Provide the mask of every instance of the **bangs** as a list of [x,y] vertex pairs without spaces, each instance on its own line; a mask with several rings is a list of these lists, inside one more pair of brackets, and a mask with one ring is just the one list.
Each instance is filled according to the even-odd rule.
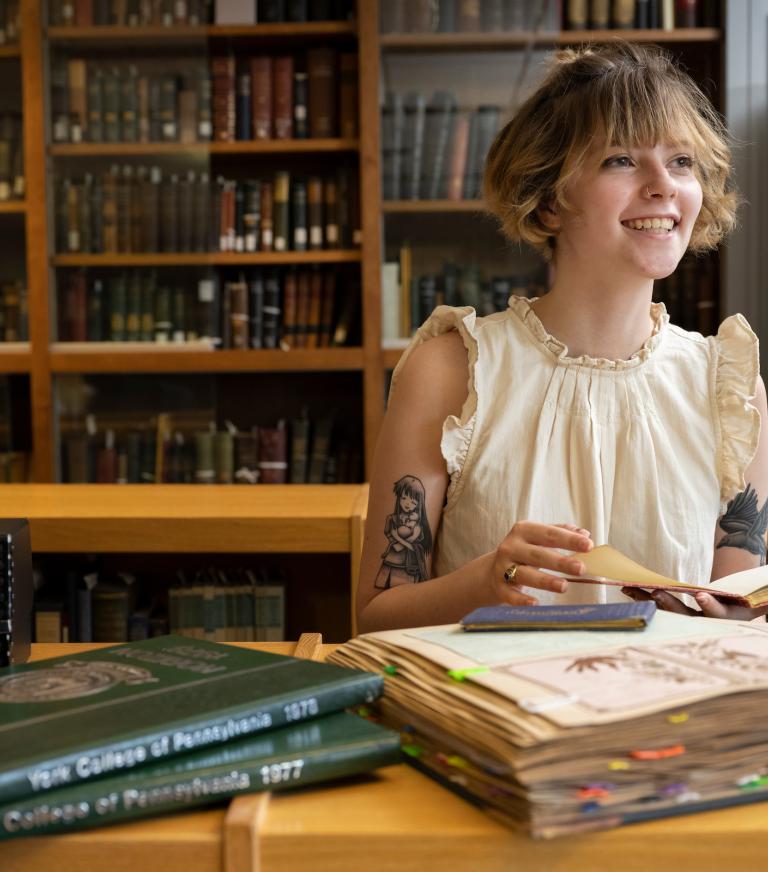
[[638,81],[624,81],[624,93],[614,90],[600,95],[601,99],[593,104],[593,124],[606,132],[605,151],[617,144],[629,147],[650,146],[667,143],[684,143],[698,155],[706,156],[715,143],[710,131],[688,95],[669,87],[669,83],[657,81],[651,76]]

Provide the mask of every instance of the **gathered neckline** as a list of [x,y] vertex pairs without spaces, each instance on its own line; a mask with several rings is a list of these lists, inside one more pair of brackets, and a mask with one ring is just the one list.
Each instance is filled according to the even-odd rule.
[[669,316],[663,303],[651,303],[650,314],[653,325],[652,332],[641,348],[626,359],[617,359],[597,358],[586,355],[570,358],[567,345],[548,332],[532,307],[538,297],[529,298],[514,295],[509,298],[509,307],[527,328],[535,340],[544,346],[557,358],[560,364],[609,370],[624,370],[636,367],[647,361],[663,340],[669,320]]

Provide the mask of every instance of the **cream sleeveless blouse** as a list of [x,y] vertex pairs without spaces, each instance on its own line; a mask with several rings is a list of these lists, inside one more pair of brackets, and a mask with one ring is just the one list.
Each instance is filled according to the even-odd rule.
[[[451,481],[434,549],[433,574],[438,577],[495,548],[518,520],[575,524],[591,531],[595,544],[609,543],[653,570],[668,576],[702,584],[710,582],[716,524],[728,501],[745,487],[744,472],[756,449],[760,425],[759,412],[748,401],[754,397],[759,368],[757,338],[741,314],[724,320],[716,337],[706,338],[671,325],[663,304],[652,304],[653,333],[640,350],[624,361],[568,356],[567,346],[548,334],[526,298],[511,296],[508,310],[479,319],[473,308],[438,307],[417,332],[393,374],[393,385],[410,352],[418,345],[446,331],[458,330],[468,351],[468,397],[459,417],[449,416],[443,424],[441,447]],[[536,590],[540,604],[627,601],[616,587],[571,584],[564,596]]]

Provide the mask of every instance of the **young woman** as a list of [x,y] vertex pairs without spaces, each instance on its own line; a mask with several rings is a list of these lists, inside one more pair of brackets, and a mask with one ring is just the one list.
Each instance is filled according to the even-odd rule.
[[[451,622],[481,605],[612,601],[623,597],[615,587],[571,583],[540,570],[551,569],[578,577],[584,565],[564,552],[583,552],[607,542],[658,573],[700,583],[764,563],[768,486],[768,440],[759,427],[767,415],[765,390],[758,373],[757,339],[741,315],[726,318],[715,337],[706,338],[671,325],[662,304],[652,303],[653,282],[671,274],[688,248],[699,253],[715,246],[734,224],[735,203],[726,130],[698,87],[659,49],[614,43],[607,47],[561,52],[543,84],[497,136],[487,158],[485,198],[510,240],[528,242],[553,260],[554,282],[546,296],[533,300],[513,296],[506,311],[479,319],[471,308],[439,307],[418,331],[397,368],[374,465],[359,588],[358,608],[360,631]],[[434,545],[415,574],[386,572],[392,483],[417,479],[425,508],[421,534]],[[701,614],[720,617],[754,618],[759,612],[725,606],[703,591],[695,596]],[[661,607],[690,611],[672,595],[656,594]]]

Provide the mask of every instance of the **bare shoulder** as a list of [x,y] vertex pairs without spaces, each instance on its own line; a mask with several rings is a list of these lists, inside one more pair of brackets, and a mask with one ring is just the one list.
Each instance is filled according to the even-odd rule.
[[468,384],[468,353],[462,338],[457,331],[453,330],[428,340],[415,348],[403,366],[393,390],[391,401],[397,403],[412,400],[437,402],[442,406],[450,406],[448,413],[458,414],[467,396]]

